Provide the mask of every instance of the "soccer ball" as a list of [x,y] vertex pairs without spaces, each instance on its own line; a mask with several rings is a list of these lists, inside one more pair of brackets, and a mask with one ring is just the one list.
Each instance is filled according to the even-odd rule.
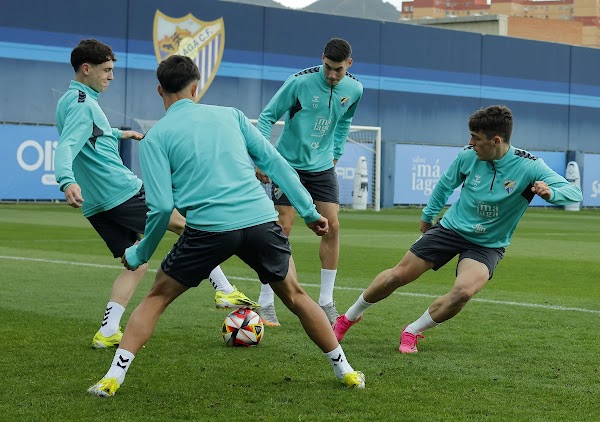
[[259,315],[255,312],[249,309],[237,309],[229,314],[225,319],[222,326],[222,335],[226,344],[231,347],[246,347],[255,346],[259,344],[263,336],[264,330],[264,325]]

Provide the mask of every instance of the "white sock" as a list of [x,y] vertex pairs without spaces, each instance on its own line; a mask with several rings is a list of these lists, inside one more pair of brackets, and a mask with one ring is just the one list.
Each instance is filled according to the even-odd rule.
[[375,303],[369,303],[364,300],[363,294],[361,294],[355,303],[346,311],[345,315],[347,319],[351,321],[355,321],[359,319],[361,315],[365,312],[365,310]]
[[115,302],[108,302],[107,306],[105,311],[103,320],[101,324],[100,331],[103,336],[108,337],[116,333],[119,329],[120,321],[125,309],[123,306]]
[[209,276],[210,281],[215,290],[221,291],[225,294],[230,294],[235,290],[223,272],[219,265],[212,270]]
[[259,294],[258,302],[261,307],[265,307],[265,306],[274,304],[274,292],[269,284],[262,284],[261,289],[260,296]]
[[412,323],[407,326],[404,331],[406,331],[414,335],[419,334],[428,329],[440,325],[440,323],[433,321],[429,313],[429,310],[427,309],[422,316]]
[[126,374],[135,356],[135,355],[128,351],[120,348],[116,350],[111,366],[109,370],[103,378],[117,378],[119,385],[123,383]]
[[344,352],[340,344],[337,348],[325,354],[332,366],[335,374],[337,378],[341,379],[346,373],[355,371],[350,365],[347,360]]
[[333,302],[333,293],[337,270],[321,269],[321,282],[320,295],[317,303],[321,306],[323,306]]

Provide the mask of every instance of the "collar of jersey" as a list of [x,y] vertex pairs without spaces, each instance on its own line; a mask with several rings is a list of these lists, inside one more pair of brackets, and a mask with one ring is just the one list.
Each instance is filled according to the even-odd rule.
[[501,159],[493,161],[496,168],[500,167],[505,164],[509,162],[514,155],[514,148],[511,144],[507,152]]
[[[320,71],[319,71],[321,78],[320,77],[321,82],[323,85],[327,90],[331,90],[332,87],[328,84],[326,78],[325,79],[324,66],[322,65],[318,67],[320,67]],[[337,86],[337,85],[333,87],[334,90]],[[343,80],[343,78],[341,82],[340,80],[340,84]]]
[[167,114],[182,107],[183,107],[188,104],[194,104],[194,102],[190,99],[185,98],[177,101],[170,106],[167,111]]
[[69,87],[71,89],[76,89],[84,92],[91,97],[97,101],[99,93],[90,87],[80,82],[73,80],[72,80]]

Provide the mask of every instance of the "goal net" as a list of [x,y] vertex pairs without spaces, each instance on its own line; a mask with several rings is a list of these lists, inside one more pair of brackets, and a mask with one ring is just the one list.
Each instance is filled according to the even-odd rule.
[[[350,129],[343,155],[338,162],[335,169],[337,174],[340,193],[340,207],[350,209],[354,208],[363,209],[365,204],[367,208],[380,211],[381,150],[381,127],[357,126],[353,125]],[[133,118],[139,129],[143,134],[155,124],[157,120],[148,120]],[[274,144],[280,136],[284,126],[284,121],[277,121],[273,127],[270,141]],[[137,151],[132,151],[132,170],[140,175],[139,168],[138,155]],[[270,193],[270,186],[265,186],[266,191]],[[251,119],[253,124],[257,123],[257,119]],[[366,162],[366,179],[363,173],[365,169]],[[137,143],[133,143],[136,149]]]

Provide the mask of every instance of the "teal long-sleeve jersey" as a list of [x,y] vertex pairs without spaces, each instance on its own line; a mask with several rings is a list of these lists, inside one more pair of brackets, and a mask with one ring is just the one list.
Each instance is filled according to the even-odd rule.
[[457,157],[436,185],[428,203],[422,212],[422,221],[431,222],[441,211],[454,189],[462,184],[461,192],[458,200],[445,212],[441,221],[442,226],[456,232],[466,239],[478,245],[493,248],[504,247],[510,244],[514,230],[535,194],[530,190],[536,181],[545,181],[553,193],[548,202],[559,206],[582,201],[582,194],[580,189],[570,183],[551,169],[540,159],[523,150],[511,146],[506,154],[500,159],[489,162],[479,160],[473,148],[468,145]]
[[61,191],[71,184],[76,183],[80,186],[83,198],[82,211],[85,218],[113,208],[132,198],[141,188],[143,182],[123,164],[118,148],[118,142],[122,136],[122,131],[111,127],[104,113],[97,102],[98,92],[84,84],[76,81],[71,81],[69,88],[58,102],[56,113],[56,121],[59,134],[59,140],[54,156],[55,175]]
[[134,268],[150,259],[167,228],[172,211],[175,207],[186,219],[186,225],[195,229],[212,232],[224,232],[253,226],[279,219],[274,206],[255,176],[255,171],[250,158],[285,191],[295,208],[308,224],[321,218],[309,194],[301,184],[298,175],[241,111],[233,108],[196,104],[188,99],[182,99],[170,106],[165,116],[149,130],[140,145],[140,159],[148,208],[145,236],[140,243],[127,249],[126,258],[129,265]]
[[337,160],[343,155],[345,144],[353,117],[363,93],[363,85],[348,72],[338,84],[332,87],[327,83],[322,66],[316,66],[299,72],[289,77],[260,114],[257,127],[266,138],[270,139],[273,124],[287,113],[284,128],[276,144],[277,149],[293,168],[301,170],[315,172],[333,168],[333,159]]

